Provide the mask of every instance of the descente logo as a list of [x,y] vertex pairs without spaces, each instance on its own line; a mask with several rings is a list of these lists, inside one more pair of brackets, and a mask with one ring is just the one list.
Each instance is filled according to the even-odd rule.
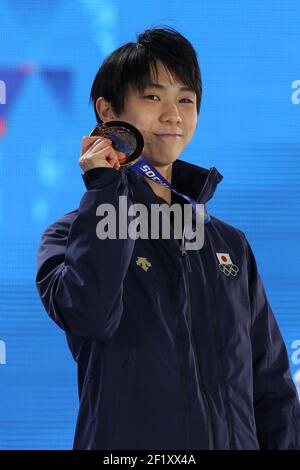
[[2,365],[6,364],[6,345],[4,341],[2,340],[0,340],[0,365]]
[[0,80],[0,104],[1,104],[5,105],[6,103],[6,85],[4,81]]

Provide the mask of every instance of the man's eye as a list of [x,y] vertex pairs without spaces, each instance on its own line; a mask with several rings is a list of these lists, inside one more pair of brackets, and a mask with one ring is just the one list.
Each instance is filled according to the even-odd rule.
[[[155,99],[156,97],[159,101],[159,97],[156,95],[147,95],[145,96],[144,97],[144,98],[149,99],[153,101],[155,101]],[[181,102],[192,103],[193,105],[193,101],[187,98],[184,98],[179,101]]]
[[158,98],[157,95],[147,95],[143,97],[146,98],[150,98],[148,99]]
[[193,103],[193,101],[187,98],[185,98],[180,101],[187,101],[189,103]]

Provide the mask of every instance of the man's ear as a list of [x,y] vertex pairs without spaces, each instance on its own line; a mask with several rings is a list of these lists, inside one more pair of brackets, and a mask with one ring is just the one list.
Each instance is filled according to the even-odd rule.
[[112,110],[111,104],[102,97],[99,97],[96,102],[96,108],[98,115],[103,122],[105,122],[116,119],[115,115]]

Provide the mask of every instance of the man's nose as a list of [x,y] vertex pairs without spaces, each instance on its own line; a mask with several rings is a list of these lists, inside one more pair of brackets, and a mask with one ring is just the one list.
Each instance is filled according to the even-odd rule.
[[177,123],[182,122],[182,119],[179,112],[178,108],[176,104],[168,104],[170,105],[166,106],[162,114],[161,113],[161,118],[162,122],[172,122]]

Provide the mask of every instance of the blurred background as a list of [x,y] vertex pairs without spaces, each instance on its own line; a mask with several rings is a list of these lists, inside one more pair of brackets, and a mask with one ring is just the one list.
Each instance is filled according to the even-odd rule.
[[47,316],[38,297],[35,285],[36,254],[42,231],[63,214],[77,208],[85,189],[78,164],[82,136],[88,134],[95,124],[93,110],[89,103],[89,93],[94,76],[105,57],[123,43],[136,40],[136,34],[149,27],[166,25],[176,28],[191,41],[197,51],[203,79],[203,96],[197,133],[180,158],[207,168],[215,166],[224,177],[208,207],[210,213],[243,230],[251,243],[272,306],[286,343],[295,382],[300,386],[300,249],[300,184],[300,71],[299,64],[300,40],[300,1],[260,0],[245,1],[227,0],[138,0],[0,0],[0,309],[0,449],[71,449],[78,405],[75,364],[68,349],[64,334]]

